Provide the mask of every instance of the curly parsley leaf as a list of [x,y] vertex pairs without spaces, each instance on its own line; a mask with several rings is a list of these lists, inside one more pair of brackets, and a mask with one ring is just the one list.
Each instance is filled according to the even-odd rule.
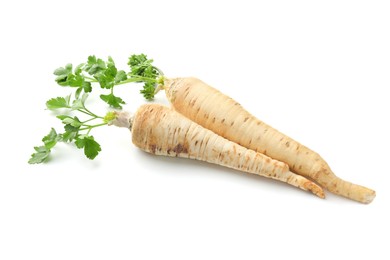
[[153,99],[155,94],[158,78],[161,73],[157,68],[152,65],[153,61],[152,59],[148,59],[145,54],[141,54],[137,55],[131,55],[129,59],[128,64],[131,69],[129,76],[135,78],[135,79],[140,78],[135,82],[140,82],[144,83],[143,88],[140,92],[146,99],[151,100]]
[[155,84],[150,82],[145,82],[143,86],[143,89],[139,92],[148,100],[152,100],[154,98],[155,92]]

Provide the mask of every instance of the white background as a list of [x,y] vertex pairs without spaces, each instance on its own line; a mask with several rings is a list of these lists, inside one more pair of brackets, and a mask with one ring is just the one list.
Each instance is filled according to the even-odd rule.
[[[388,237],[390,232],[389,215],[389,129],[390,9],[387,1],[115,1],[3,1],[0,5],[1,126],[0,221],[0,259],[299,259],[389,259]],[[326,159],[338,176],[377,190],[377,198],[368,206],[329,194],[324,200],[284,184],[196,161],[151,156],[140,151],[131,144],[131,135],[127,130],[110,127],[98,129],[93,133],[104,149],[94,162],[85,159],[80,150],[62,144],[55,148],[50,162],[43,165],[27,165],[27,159],[51,126],[62,129],[53,115],[43,105],[48,98],[68,95],[69,90],[56,85],[52,73],[54,69],[69,62],[80,63],[92,54],[105,58],[111,54],[120,69],[126,68],[128,54],[145,52],[169,76],[195,76],[233,97],[259,118],[318,152]],[[126,109],[133,111],[144,101],[136,84],[117,87],[117,93],[127,101]],[[167,104],[164,94],[160,93],[155,101]]]

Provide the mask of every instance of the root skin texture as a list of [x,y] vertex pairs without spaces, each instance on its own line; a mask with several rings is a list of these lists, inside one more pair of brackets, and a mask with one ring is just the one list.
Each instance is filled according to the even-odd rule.
[[200,125],[233,142],[279,161],[284,162],[289,165],[291,171],[307,178],[313,180],[331,192],[362,203],[370,203],[375,197],[375,191],[365,187],[345,181],[337,177],[332,171],[323,158],[317,153],[261,121],[248,112],[238,103],[234,100],[196,78],[174,78],[176,79],[165,79],[165,88],[166,94],[174,109],[186,117]]
[[199,160],[228,167],[237,170],[270,178],[284,182],[304,190],[309,191],[322,198],[325,196],[321,187],[304,177],[296,174],[290,171],[288,165],[282,162],[278,161],[228,140],[197,124],[175,111],[165,106],[154,104],[148,104],[140,107],[131,120],[132,130],[132,142],[138,147],[146,152],[158,155],[187,158]]

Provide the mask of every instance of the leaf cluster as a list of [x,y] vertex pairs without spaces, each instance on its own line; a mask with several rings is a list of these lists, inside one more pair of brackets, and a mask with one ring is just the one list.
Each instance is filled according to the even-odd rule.
[[140,92],[146,99],[151,100],[154,98],[157,86],[159,82],[159,77],[162,77],[162,72],[152,64],[154,60],[146,58],[148,57],[144,54],[140,54],[138,55],[131,55],[128,62],[129,70],[130,71],[118,70],[112,57],[108,57],[107,61],[104,60],[93,55],[88,57],[87,61],[78,65],[73,69],[73,64],[68,64],[55,70],[54,75],[56,76],[55,81],[61,86],[73,87],[77,88],[75,95],[78,97],[82,92],[87,93],[92,92],[92,83],[98,83],[102,89],[110,90],[109,94],[103,94],[99,97],[110,106],[114,108],[121,109],[125,101],[121,98],[114,95],[114,87],[120,85],[133,82],[142,83],[143,87]]
[[92,91],[92,84],[96,82],[104,89],[109,89],[111,90],[110,94],[100,96],[102,100],[112,107],[122,109],[121,105],[125,103],[121,98],[116,97],[113,93],[113,87],[128,79],[127,75],[125,71],[117,69],[112,58],[110,57],[105,61],[95,56],[89,56],[87,62],[80,64],[73,69],[73,64],[68,64],[64,67],[60,67],[54,71],[54,75],[56,75],[55,81],[61,86],[76,87],[77,89],[75,93],[77,99],[81,92],[88,93]]
[[[89,95],[85,93],[80,97],[80,96],[71,101],[71,95],[64,97],[58,97],[50,99],[46,103],[46,107],[51,110],[58,110],[60,109],[67,112],[56,116],[64,126],[64,132],[58,134],[55,129],[51,128],[50,132],[42,138],[43,145],[34,147],[35,153],[32,154],[30,159],[28,162],[31,164],[41,163],[47,160],[53,147],[59,142],[70,143],[74,143],[76,147],[83,150],[86,157],[90,159],[94,159],[98,155],[101,150],[100,144],[96,142],[94,138],[90,133],[93,128],[108,124],[107,119],[98,116],[86,108],[86,101]],[[85,115],[88,119],[83,121],[76,116],[70,115],[71,111],[77,111]],[[97,124],[89,124],[96,119],[104,122]],[[112,116],[108,118],[112,121],[115,117]]]
[[[146,54],[130,55],[128,62],[128,71],[118,69],[114,61],[110,56],[106,61],[93,55],[89,56],[87,61],[76,66],[70,63],[56,69],[54,73],[57,84],[63,87],[69,87],[74,89],[74,95],[52,98],[46,102],[47,109],[65,112],[56,117],[63,123],[64,132],[58,133],[53,127],[50,131],[42,140],[43,145],[34,147],[35,152],[31,156],[29,163],[33,164],[37,163],[41,163],[47,160],[53,148],[58,143],[72,143],[78,148],[83,150],[86,157],[90,159],[94,159],[102,149],[90,133],[93,128],[109,124],[116,118],[116,112],[108,112],[105,117],[98,116],[90,111],[86,106],[86,101],[89,95],[93,90],[93,85],[99,85],[102,89],[110,92],[100,95],[100,99],[110,106],[116,109],[122,109],[122,105],[126,102],[120,97],[114,95],[114,87],[131,82],[144,84],[140,92],[146,99],[151,100],[159,89],[159,85],[164,83],[163,72],[153,65],[153,60],[147,58]],[[75,113],[87,118],[85,119],[80,119],[81,117],[73,115]],[[100,119],[100,123],[90,124],[95,121]]]
[[143,89],[139,92],[148,100],[152,100],[155,94],[158,78],[162,74],[160,70],[152,65],[153,61],[152,59],[148,59],[145,54],[141,54],[137,55],[131,55],[129,59],[128,64],[131,70],[130,76],[134,78],[139,78],[138,82],[143,82]]

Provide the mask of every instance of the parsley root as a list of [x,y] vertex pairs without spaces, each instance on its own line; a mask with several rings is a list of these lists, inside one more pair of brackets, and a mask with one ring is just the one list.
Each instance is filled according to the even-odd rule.
[[[138,83],[143,84],[143,88],[140,92],[146,99],[150,100],[154,98],[155,94],[161,90],[165,90],[168,99],[175,110],[196,123],[237,144],[287,164],[291,171],[314,181],[331,192],[362,203],[370,203],[375,197],[375,191],[370,189],[341,179],[334,174],[327,163],[320,155],[261,121],[253,116],[234,100],[196,78],[176,78],[170,79],[165,77],[160,69],[152,65],[153,61],[143,54],[129,56],[129,72],[117,69],[111,56],[107,61],[89,55],[87,62],[79,65],[73,69],[71,63],[54,71],[58,85],[77,88],[76,93],[76,99],[82,92],[87,93],[92,91],[92,83],[98,83],[101,88],[109,90],[108,94],[99,96],[102,100],[112,107],[120,109],[125,102],[122,98],[115,96],[113,91],[115,86],[130,83]],[[51,149],[51,143],[45,144],[48,148],[36,147],[38,162],[47,156],[44,151]]]
[[219,165],[285,182],[300,189],[310,191],[319,197],[324,198],[324,191],[316,184],[302,176],[292,173],[286,164],[232,142],[197,124],[175,111],[164,106],[155,104],[148,104],[140,107],[133,117],[129,117],[129,113],[119,112],[117,118],[113,122],[114,125],[130,128],[132,135],[132,143],[146,152],[158,155],[171,156],[195,159]]
[[[76,95],[72,101],[71,96],[54,98],[47,101],[46,108],[53,110],[59,110],[66,113],[56,116],[64,125],[65,133],[58,133],[52,128],[49,134],[42,139],[43,145],[34,148],[36,152],[32,154],[29,163],[33,164],[45,162],[49,157],[52,149],[58,142],[73,143],[78,149],[83,149],[86,157],[93,160],[101,150],[100,146],[90,134],[92,129],[107,125],[114,125],[120,127],[126,127],[132,130],[132,140],[135,145],[145,151],[158,155],[185,157],[200,160],[275,179],[310,192],[324,199],[323,189],[311,181],[303,177],[290,172],[286,164],[272,159],[264,155],[248,149],[225,139],[191,121],[172,109],[156,104],[141,106],[133,118],[126,112],[109,112],[103,117],[96,115],[86,107],[86,101],[89,95],[84,93],[81,97]],[[70,114],[79,113],[85,120]],[[94,124],[90,123],[96,120],[101,121]]]
[[165,79],[165,86],[166,94],[174,109],[188,118],[223,137],[250,149],[269,156],[274,159],[284,162],[289,165],[292,171],[315,181],[331,192],[364,203],[369,203],[375,198],[375,191],[362,186],[345,181],[337,177],[320,155],[261,121],[248,112],[238,103],[231,98],[225,95],[198,79],[194,78],[178,78],[174,79]]

